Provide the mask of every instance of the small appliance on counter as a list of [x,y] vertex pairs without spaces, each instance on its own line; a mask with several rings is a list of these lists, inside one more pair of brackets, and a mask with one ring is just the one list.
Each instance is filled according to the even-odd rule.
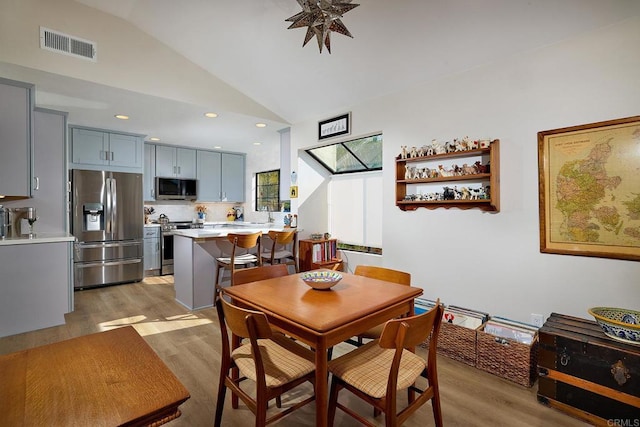
[[34,229],[34,225],[38,218],[34,207],[7,208],[0,205],[0,239],[8,238],[31,237],[35,237]]
[[0,240],[10,236],[11,232],[11,226],[9,209],[4,207],[0,204]]

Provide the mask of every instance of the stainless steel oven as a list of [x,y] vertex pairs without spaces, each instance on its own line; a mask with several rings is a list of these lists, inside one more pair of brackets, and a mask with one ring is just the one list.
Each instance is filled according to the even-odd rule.
[[169,222],[161,224],[161,275],[170,275],[174,273],[174,235],[176,230],[202,227],[202,224],[197,224],[184,221],[186,222]]
[[174,258],[173,254],[174,244],[174,229],[169,229],[165,230],[163,225],[163,229],[161,231],[161,275],[169,275],[174,273]]

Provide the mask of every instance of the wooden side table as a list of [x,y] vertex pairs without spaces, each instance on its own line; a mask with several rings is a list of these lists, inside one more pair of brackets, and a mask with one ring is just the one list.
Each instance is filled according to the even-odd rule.
[[69,426],[73,425],[114,426],[119,425],[136,426],[159,425],[181,416],[179,406],[191,396],[187,390],[131,325],[121,328],[71,339],[6,355],[0,356],[0,412],[4,425],[39,426]]

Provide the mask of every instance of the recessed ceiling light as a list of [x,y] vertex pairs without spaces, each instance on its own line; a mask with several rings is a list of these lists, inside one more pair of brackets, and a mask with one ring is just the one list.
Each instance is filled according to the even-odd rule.
[[265,123],[256,123],[255,126],[261,128],[263,128],[267,126]]
[[150,137],[149,140],[152,141],[160,141],[160,138],[156,137]]
[[120,114],[118,114],[113,117],[123,120],[128,120],[129,118],[129,116]]
[[223,147],[218,145],[213,147],[216,149],[220,149]]
[[254,145],[258,146],[261,145],[261,142],[253,142],[253,146]]
[[218,117],[218,114],[213,112],[208,112],[204,114],[204,116],[210,118],[214,118]]

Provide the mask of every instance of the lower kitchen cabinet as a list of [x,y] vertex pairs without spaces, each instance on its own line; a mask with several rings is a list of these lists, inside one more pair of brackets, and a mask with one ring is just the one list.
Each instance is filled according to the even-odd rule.
[[49,242],[45,238],[43,243],[33,243],[11,244],[4,242],[0,247],[0,270],[2,274],[2,284],[0,288],[0,337],[22,333],[63,324],[65,323],[64,314],[73,311],[72,258],[72,238],[64,238],[63,241]]
[[161,269],[161,251],[160,228],[159,226],[154,226],[152,227],[145,227],[144,232],[144,268],[145,276],[153,276],[160,275]]

